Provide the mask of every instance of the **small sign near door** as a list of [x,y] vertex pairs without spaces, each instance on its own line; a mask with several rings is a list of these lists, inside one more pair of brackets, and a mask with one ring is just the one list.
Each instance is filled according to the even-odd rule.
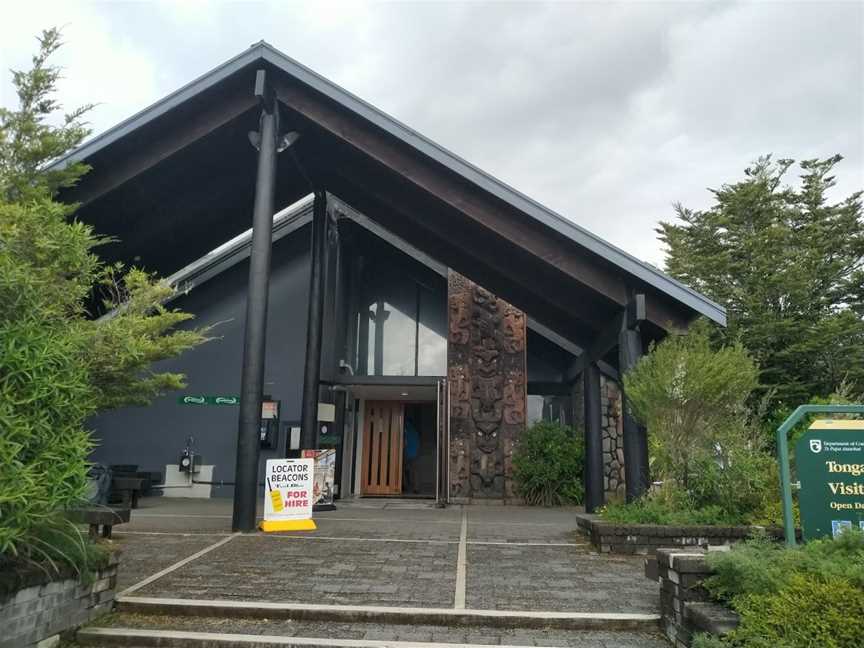
[[262,531],[314,530],[316,526],[312,518],[314,471],[314,459],[271,459],[266,461],[264,504],[264,518],[260,526]]
[[330,506],[334,505],[335,481],[335,467],[336,453],[335,449],[328,449],[312,450],[308,449],[302,451],[304,457],[314,460],[314,467],[313,504],[320,506]]

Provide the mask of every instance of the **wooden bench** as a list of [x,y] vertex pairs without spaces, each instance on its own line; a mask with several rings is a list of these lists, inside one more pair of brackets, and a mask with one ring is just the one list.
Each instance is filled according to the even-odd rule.
[[100,506],[94,506],[92,507],[84,507],[67,510],[67,516],[69,520],[76,523],[89,525],[89,535],[94,538],[99,534],[99,526],[102,525],[102,538],[111,538],[113,525],[129,522],[130,518],[130,509]]

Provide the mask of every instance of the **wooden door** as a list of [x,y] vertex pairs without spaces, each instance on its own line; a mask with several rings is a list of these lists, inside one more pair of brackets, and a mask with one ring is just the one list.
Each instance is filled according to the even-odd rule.
[[400,495],[402,490],[403,450],[403,403],[396,401],[367,401],[364,419],[361,473],[361,495]]

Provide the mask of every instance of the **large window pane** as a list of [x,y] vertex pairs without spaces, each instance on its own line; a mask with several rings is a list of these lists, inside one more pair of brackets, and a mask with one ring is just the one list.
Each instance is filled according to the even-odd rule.
[[530,426],[541,420],[558,423],[564,425],[572,425],[572,400],[569,396],[553,395],[545,395],[529,394],[527,397],[527,424]]
[[419,308],[420,318],[418,330],[418,375],[427,376],[446,376],[447,347],[447,316],[446,293],[431,291],[420,285],[419,292]]

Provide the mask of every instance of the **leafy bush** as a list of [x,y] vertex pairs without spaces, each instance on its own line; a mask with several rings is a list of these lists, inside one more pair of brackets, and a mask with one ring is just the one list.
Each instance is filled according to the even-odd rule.
[[652,349],[624,377],[627,405],[636,420],[649,430],[652,455],[652,467],[655,477],[675,480],[687,491],[691,477],[697,475],[693,462],[713,458],[719,441],[745,430],[748,416],[747,400],[757,385],[757,368],[741,345],[713,350],[706,323],[695,324],[687,334],[671,336]]
[[823,539],[790,549],[760,537],[736,546],[729,552],[708,554],[708,562],[716,574],[705,582],[706,588],[718,599],[727,603],[741,615],[741,625],[737,630],[721,640],[716,638],[703,638],[694,647],[743,646],[749,648],[808,648],[812,646],[843,648],[859,648],[864,640],[864,533],[852,529],[835,539]]
[[728,518],[721,507],[715,505],[697,507],[687,492],[670,483],[653,489],[651,493],[631,503],[611,503],[606,506],[602,514],[605,519],[624,524],[696,525],[726,524],[731,525],[741,523],[736,519]]
[[733,547],[730,552],[709,553],[707,559],[714,575],[706,581],[706,587],[714,596],[722,600],[731,601],[737,596],[775,593],[784,587],[793,573],[802,574],[812,579],[828,583],[845,580],[864,590],[864,533],[853,529],[833,539],[825,538],[792,548],[773,542],[764,537],[757,537]]
[[729,648],[730,644],[722,638],[712,635],[704,633],[701,633],[694,636],[691,648]]
[[[87,169],[81,162],[54,169],[48,164],[81,142],[89,132],[82,118],[89,109],[87,105],[58,120],[59,104],[52,98],[61,69],[48,65],[49,56],[62,44],[58,30],[44,31],[31,71],[12,73],[20,105],[18,110],[0,109],[0,381],[0,568],[26,561],[57,571],[62,562],[86,571],[96,550],[63,517],[64,509],[79,502],[84,493],[91,439],[83,424],[97,410],[152,398],[165,390],[182,385],[182,375],[151,373],[151,362],[177,354],[206,340],[200,331],[171,331],[190,316],[163,308],[161,302],[172,290],[143,272],[105,266],[93,251],[105,242],[90,227],[73,219],[75,207],[55,201],[58,190],[73,185]],[[96,321],[86,307],[110,283],[106,310],[118,307],[115,317]]]
[[658,345],[624,376],[627,405],[636,419],[648,428],[653,478],[663,482],[662,488],[654,488],[639,501],[624,505],[609,506],[606,518],[621,522],[667,524],[742,524],[778,522],[779,509],[775,504],[779,490],[779,474],[774,457],[761,450],[759,433],[746,403],[757,384],[756,366],[743,348],[736,346],[713,350],[709,332],[704,322],[696,325],[685,335],[672,336]]
[[539,421],[524,432],[513,455],[514,478],[517,492],[528,504],[545,506],[582,503],[584,496],[583,472],[584,456],[581,436],[571,428],[557,423]]
[[831,583],[815,581],[798,573],[789,578],[787,584],[777,593],[742,596],[736,599],[735,606],[741,617],[741,625],[733,634],[732,639],[749,647],[770,648],[785,646],[792,648],[818,646],[826,648],[860,648],[864,639],[864,591],[842,580]]
[[[75,309],[75,295],[72,289],[63,294],[53,288],[62,283],[56,277],[66,269],[89,266],[89,235],[83,228],[74,228],[63,222],[64,211],[55,205],[36,204],[26,207],[0,203],[0,239],[9,244],[0,246],[0,320],[0,492],[0,554],[41,559],[47,550],[39,538],[39,528],[54,521],[57,510],[80,500],[86,485],[87,458],[92,444],[83,422],[93,411],[93,396],[89,388],[87,372],[81,361],[79,330],[66,325],[67,312]],[[14,248],[18,245],[30,245],[56,261],[45,260],[41,266],[24,262]],[[64,230],[62,250],[54,248],[56,230]]]

